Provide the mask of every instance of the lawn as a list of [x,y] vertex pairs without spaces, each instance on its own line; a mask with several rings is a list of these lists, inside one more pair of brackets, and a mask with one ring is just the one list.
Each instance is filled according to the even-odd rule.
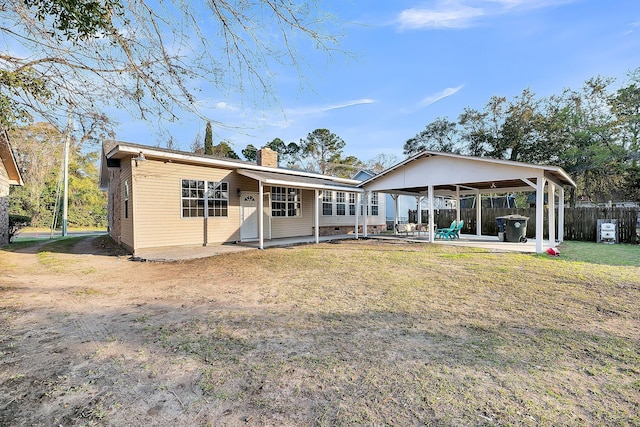
[[[43,401],[16,400],[16,404],[46,404],[57,409],[44,415],[5,405],[0,421],[10,424],[59,422],[107,424],[258,425],[640,425],[640,270],[637,247],[567,243],[561,247],[561,257],[494,252],[437,245],[375,242],[366,240],[245,252],[180,263],[136,263],[113,257],[72,258],[50,245],[32,260],[41,270],[30,270],[29,277],[2,288],[4,320],[1,342],[11,361],[30,347],[21,335],[29,320],[42,315],[41,327],[57,309],[56,338],[78,353],[55,365],[56,352],[43,350],[47,363],[57,367],[53,390]],[[2,365],[0,381],[7,395],[10,386],[22,390],[44,374],[28,364]],[[74,318],[106,332],[79,345],[63,325]],[[39,275],[49,277],[45,290],[55,294],[53,306],[35,304],[26,288]],[[0,251],[0,260],[10,261],[11,275],[20,276],[19,254]],[[71,389],[84,385],[84,395],[73,395],[78,403],[69,403]],[[107,278],[115,267],[121,271],[119,283]],[[73,267],[61,273],[57,260]],[[140,384],[147,385],[147,395],[140,396]],[[180,387],[187,372],[190,386]]]

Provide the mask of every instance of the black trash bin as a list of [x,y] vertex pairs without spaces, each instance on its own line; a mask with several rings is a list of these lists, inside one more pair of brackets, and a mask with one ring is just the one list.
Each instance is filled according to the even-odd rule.
[[520,242],[524,243],[527,241],[526,234],[527,225],[529,218],[521,215],[509,215],[496,218],[499,230],[499,238],[502,237],[501,241],[512,242]]

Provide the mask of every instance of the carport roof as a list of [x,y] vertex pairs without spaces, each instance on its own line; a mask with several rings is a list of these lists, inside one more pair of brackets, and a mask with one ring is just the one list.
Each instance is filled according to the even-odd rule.
[[571,177],[561,168],[556,166],[540,165],[481,157],[474,157],[434,151],[423,151],[372,177],[358,185],[366,190],[415,195],[425,193],[430,185],[434,186],[434,191],[439,194],[454,194],[458,186],[461,194],[494,192],[532,191],[537,179],[542,177],[562,186],[576,186]]

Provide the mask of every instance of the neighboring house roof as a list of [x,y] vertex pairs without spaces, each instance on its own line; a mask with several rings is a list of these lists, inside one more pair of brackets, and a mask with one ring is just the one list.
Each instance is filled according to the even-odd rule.
[[567,185],[575,187],[575,183],[561,167],[540,165],[481,157],[474,157],[434,151],[423,151],[362,182],[359,186],[372,191],[383,191],[409,195],[424,194],[429,186],[433,186],[435,191],[442,194],[455,193],[457,185],[461,194],[478,191],[485,192],[530,191],[538,176],[543,176],[559,185]]
[[24,183],[14,155],[10,145],[8,135],[5,130],[0,130],[0,158],[7,172],[10,184],[22,186]]
[[351,178],[359,181],[363,181],[370,178],[376,175],[376,172],[369,170],[364,169],[359,171]]
[[146,159],[171,161],[208,167],[215,167],[236,170],[243,175],[274,185],[284,185],[286,184],[271,184],[277,182],[287,183],[286,185],[321,189],[338,188],[342,189],[347,188],[358,191],[355,187],[360,181],[295,170],[273,167],[259,166],[255,163],[222,157],[166,149],[125,142],[105,141],[103,145],[100,184],[101,189],[107,189],[109,179],[108,172],[109,163],[122,159],[130,159],[142,152]]

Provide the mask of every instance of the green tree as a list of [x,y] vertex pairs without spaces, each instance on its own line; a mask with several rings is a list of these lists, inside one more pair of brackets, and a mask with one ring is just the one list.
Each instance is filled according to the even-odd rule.
[[414,137],[406,141],[403,148],[405,155],[410,156],[425,150],[430,150],[453,153],[459,153],[456,140],[457,134],[457,124],[446,119],[448,118],[440,117],[427,125],[424,130],[419,133]]
[[68,222],[71,227],[106,227],[106,208],[107,202],[105,193],[99,190],[95,184],[99,174],[97,166],[98,153],[94,151],[84,153],[80,150],[76,150],[71,157],[69,179],[69,199]]
[[242,150],[242,154],[247,161],[249,161],[256,162],[257,158],[257,153],[258,149],[254,146],[252,144],[248,144],[245,149]]
[[17,162],[21,167],[25,186],[11,188],[10,209],[12,213],[31,217],[33,226],[51,226],[53,211],[51,203],[55,204],[55,194],[60,174],[62,147],[64,136],[50,124],[40,122],[24,127],[14,128],[9,134]]
[[205,133],[204,144],[204,154],[212,155],[214,153],[213,146],[212,128],[210,122],[207,122]]
[[300,141],[300,154],[305,157],[304,165],[304,169],[324,174],[330,173],[332,163],[337,163],[341,159],[342,153],[345,143],[340,137],[326,129],[317,129],[307,135],[306,139]]
[[463,150],[465,154],[478,157],[484,156],[487,152],[489,145],[490,136],[486,126],[485,120],[487,116],[486,112],[484,113],[470,107],[466,107],[460,115],[458,121],[460,128],[459,135],[461,143],[465,148]]
[[[24,127],[15,128],[9,133],[17,160],[23,169],[24,187],[11,187],[10,208],[12,213],[28,216],[32,218],[32,225],[47,227],[52,225],[55,214],[61,215],[62,207],[60,203],[62,187],[61,183],[62,149],[65,136],[48,123],[37,123]],[[69,185],[69,226],[106,226],[106,195],[99,190],[96,184],[99,174],[97,166],[98,153],[84,150],[83,136],[73,138],[70,150]]]
[[214,146],[211,154],[216,156],[229,158],[234,159],[240,159],[238,155],[234,151],[228,143],[222,140],[220,143]]
[[331,175],[344,178],[351,178],[359,171],[365,168],[366,164],[354,156],[348,156],[344,158],[335,159],[333,163],[330,164],[329,169]]

